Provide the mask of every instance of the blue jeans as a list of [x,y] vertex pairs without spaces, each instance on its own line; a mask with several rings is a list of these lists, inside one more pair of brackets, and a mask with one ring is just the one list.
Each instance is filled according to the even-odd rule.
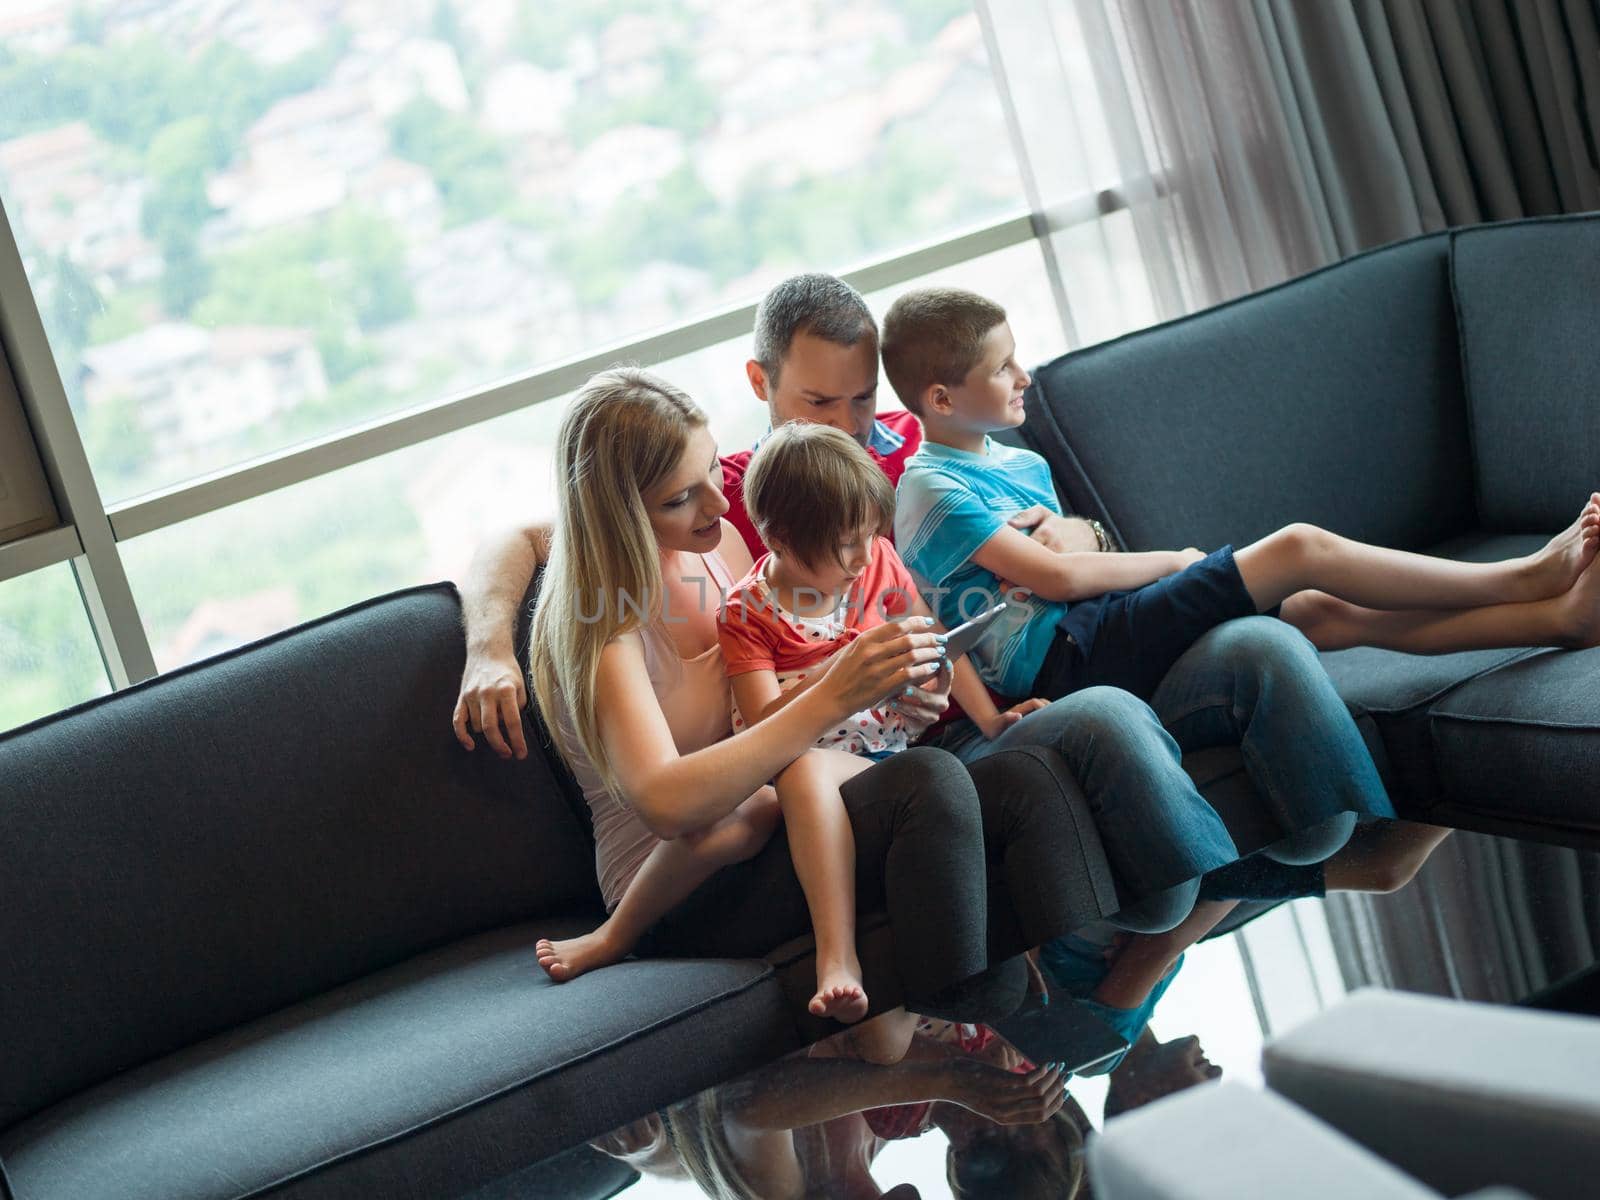
[[[969,720],[954,722],[935,742],[969,764],[1003,749],[1026,745],[1048,745],[1060,751],[1084,790],[1125,903],[1111,921],[1138,932],[1159,932],[1180,923],[1200,897],[1282,899],[1307,875],[1296,865],[1319,863],[1343,845],[1358,820],[1394,816],[1393,808],[1353,720],[1303,634],[1273,617],[1254,616],[1226,622],[1198,639],[1157,686],[1148,704],[1120,689],[1101,686],[1080,690],[1029,715],[989,742]],[[1240,746],[1246,771],[1288,837],[1243,861],[1223,822],[1181,766],[1182,753],[1222,745]]]

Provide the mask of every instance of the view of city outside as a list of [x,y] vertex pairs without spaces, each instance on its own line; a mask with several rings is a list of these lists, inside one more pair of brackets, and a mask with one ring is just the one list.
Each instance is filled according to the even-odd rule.
[[0,731],[110,689],[69,565],[61,564],[0,583],[0,727]]
[[[132,540],[122,547],[133,588],[163,670],[394,588],[461,576],[477,540],[499,527],[554,515],[553,446],[564,403],[558,399]],[[927,277],[922,282],[992,288],[1012,306],[1019,342],[1033,358],[1049,358],[1065,348],[1037,246],[1029,242]],[[743,372],[750,341],[742,337],[660,365],[655,369],[687,390],[706,410],[721,447],[749,446],[767,427],[767,409],[751,393]],[[880,314],[903,287],[866,297]],[[896,406],[885,382],[883,407]]]
[[795,268],[847,264],[1022,207],[1021,189],[974,14],[963,0],[882,0],[846,6],[801,1],[763,7],[727,0],[452,3],[448,0],[161,0],[92,4],[20,0],[0,20],[0,185],[105,497],[112,502],[424,400],[432,400],[755,295]]
[[[1023,193],[974,13],[965,0],[870,0],[846,7],[802,0],[767,7],[724,0],[602,0],[565,6],[522,0],[9,0],[0,14],[0,188],[102,496],[114,502],[754,297],[795,269],[837,269],[1024,208]],[[451,574],[483,528],[522,516],[527,480],[545,478],[559,403],[521,415],[169,530],[123,547],[160,665],[172,666],[403,582]],[[8,669],[0,728],[104,690],[101,674],[56,669],[84,624],[76,597],[31,576],[0,589],[0,660]],[[739,390],[742,343],[714,356],[740,422],[717,428],[730,445],[760,430],[761,408]],[[1035,248],[1026,267],[1045,300]]]

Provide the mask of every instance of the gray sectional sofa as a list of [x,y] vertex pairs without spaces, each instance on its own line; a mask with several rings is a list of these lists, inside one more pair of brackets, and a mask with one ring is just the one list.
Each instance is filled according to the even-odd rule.
[[[1038,370],[1021,439],[1050,460],[1067,509],[1100,518],[1127,550],[1242,544],[1293,521],[1308,521],[1368,542],[1482,561],[1527,552],[1570,522],[1600,482],[1600,214],[1471,227],[1380,248],[1240,300],[1062,357]],[[1496,650],[1422,658],[1368,648],[1323,655],[1328,670],[1357,717],[1402,813],[1433,823],[1595,849],[1600,837],[1600,651]],[[1213,752],[1209,769],[1224,777],[1240,770],[1236,752]],[[1217,778],[1218,793],[1235,797],[1245,786]]]
[[[252,1196],[438,1198],[487,1189],[535,1163],[836,1029],[803,1013],[816,973],[809,937],[736,961],[632,961],[556,986],[535,965],[535,939],[592,929],[602,917],[586,806],[531,721],[526,735],[541,751],[518,763],[460,749],[448,723],[465,656],[455,589],[442,584],[393,594],[0,735],[0,965],[0,1194],[8,1200],[236,1200]],[[879,1003],[898,1003],[890,924],[882,913],[862,914],[862,962]],[[576,1155],[557,1195],[604,1195],[628,1169]],[[1002,1015],[1021,993],[1006,978],[959,993],[974,1015]],[[1076,871],[1100,882],[1084,895],[1114,895],[1088,811]]]
[[[592,927],[601,914],[584,807],[548,751],[515,763],[459,750],[448,724],[464,656],[455,593],[446,585],[399,592],[0,736],[0,1185],[11,1199],[460,1196],[812,1039],[822,1028],[793,1016],[813,970],[805,938],[748,961],[628,963],[555,987],[533,965],[533,940]],[[1504,226],[1427,238],[1372,253],[1254,297],[1061,359],[1040,370],[1024,436],[1050,458],[1071,508],[1102,518],[1129,548],[1241,541],[1298,518],[1395,545],[1505,554],[1559,527],[1600,477],[1599,219]],[[1500,652],[1422,660],[1351,650],[1327,659],[1408,812],[1440,822],[1588,846],[1599,844],[1600,654]],[[1217,748],[1187,760],[1246,850],[1271,841],[1233,751]],[[895,1002],[887,920],[863,915],[863,956],[875,1001]],[[1110,871],[1092,838],[1066,869],[1104,878]],[[595,1195],[616,1181],[585,1166]]]
[[1102,1200],[1261,1200],[1361,1197],[1365,1200],[1426,1200],[1471,1194],[1471,1200],[1589,1200],[1600,1165],[1600,1100],[1593,1085],[1593,1063],[1600,1060],[1600,1022],[1592,1018],[1364,989],[1270,1043],[1261,1057],[1268,1092],[1237,1083],[1203,1084],[1107,1122],[1104,1134],[1089,1142],[1090,1175]]
[[772,968],[759,961],[629,963],[558,988],[544,982],[532,956],[535,938],[592,927],[600,911],[588,834],[548,759],[536,754],[520,764],[460,750],[447,726],[464,654],[454,590],[442,585],[392,595],[35,724],[0,739],[0,959],[6,974],[0,993],[0,1164],[15,1200],[277,1196],[455,1196],[794,1045]]

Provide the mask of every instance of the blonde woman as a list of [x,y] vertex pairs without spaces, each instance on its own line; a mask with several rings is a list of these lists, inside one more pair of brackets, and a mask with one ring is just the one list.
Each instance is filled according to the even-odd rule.
[[[592,935],[538,944],[539,963],[558,981],[622,956],[658,918],[719,868],[739,862],[742,872],[723,881],[715,920],[698,920],[665,935],[656,949],[667,953],[757,955],[807,928],[805,904],[782,844],[762,851],[776,821],[770,781],[843,717],[931,678],[942,655],[935,635],[888,623],[856,640],[810,689],[758,726],[731,737],[730,702],[715,622],[722,591],[752,566],[742,538],[726,522],[715,448],[703,414],[683,392],[640,370],[614,370],[596,376],[573,401],[559,435],[560,512],[533,622],[530,666],[534,691],[558,744],[593,809],[598,877],[611,917]],[[971,779],[951,755],[914,749],[860,776],[845,793],[858,853],[861,901],[885,903],[895,927],[901,981],[909,995],[968,977],[986,968],[986,885],[982,823]]]

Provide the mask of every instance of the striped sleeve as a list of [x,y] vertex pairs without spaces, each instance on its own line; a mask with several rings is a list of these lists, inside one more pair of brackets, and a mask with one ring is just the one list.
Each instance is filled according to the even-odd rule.
[[993,510],[965,481],[951,473],[917,466],[904,474],[897,489],[895,526],[897,547],[906,565],[931,586],[940,586],[1006,524],[1006,517]]

